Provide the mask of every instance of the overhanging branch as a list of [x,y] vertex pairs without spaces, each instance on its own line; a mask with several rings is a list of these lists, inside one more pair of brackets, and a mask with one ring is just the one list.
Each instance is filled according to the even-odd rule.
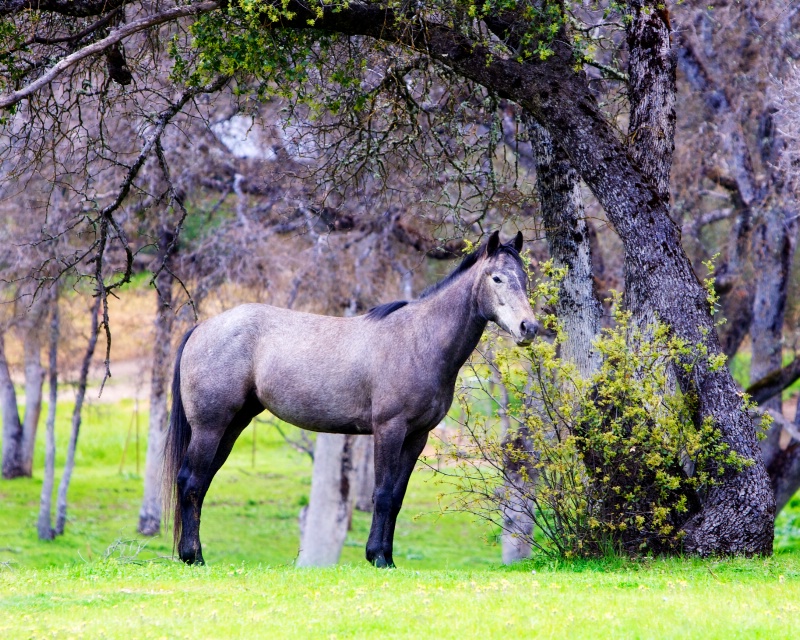
[[105,38],[84,47],[64,58],[54,65],[45,73],[37,79],[24,87],[7,95],[0,97],[0,109],[11,107],[34,94],[52,82],[69,69],[88,57],[101,53],[110,47],[141,31],[188,16],[194,16],[211,11],[218,8],[220,3],[216,1],[207,1],[189,5],[175,7],[171,9],[144,17],[138,20],[124,24],[114,30]]

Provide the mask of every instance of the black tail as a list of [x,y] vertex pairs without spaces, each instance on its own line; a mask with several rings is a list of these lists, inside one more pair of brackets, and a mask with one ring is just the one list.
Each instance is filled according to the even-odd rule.
[[180,498],[177,485],[177,477],[191,438],[191,427],[186,417],[182,401],[180,387],[180,365],[184,348],[187,341],[196,327],[192,327],[183,337],[177,350],[172,387],[172,407],[167,435],[164,449],[163,476],[164,522],[168,522],[170,510],[174,515],[173,539],[175,548],[180,540],[182,516]]

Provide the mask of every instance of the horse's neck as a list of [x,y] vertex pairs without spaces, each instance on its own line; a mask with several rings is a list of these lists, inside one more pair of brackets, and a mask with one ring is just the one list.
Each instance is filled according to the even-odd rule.
[[474,274],[465,274],[453,283],[424,300],[425,310],[425,325],[431,339],[426,347],[432,350],[431,361],[441,363],[446,370],[445,375],[454,377],[478,344],[488,321],[479,315],[473,296]]

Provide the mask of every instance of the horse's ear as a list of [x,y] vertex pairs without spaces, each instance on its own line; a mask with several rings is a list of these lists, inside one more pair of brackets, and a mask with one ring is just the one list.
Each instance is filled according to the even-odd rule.
[[517,253],[520,253],[523,247],[523,243],[524,241],[522,232],[519,230],[513,241],[513,246]]
[[500,245],[499,231],[494,231],[490,236],[487,245],[487,255],[492,256],[498,249]]

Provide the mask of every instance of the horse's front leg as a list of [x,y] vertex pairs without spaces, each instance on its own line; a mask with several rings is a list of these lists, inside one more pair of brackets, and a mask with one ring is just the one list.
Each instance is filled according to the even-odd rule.
[[398,473],[393,489],[392,508],[388,522],[384,529],[383,543],[384,555],[389,566],[394,566],[393,557],[393,541],[397,517],[400,511],[411,475],[418,459],[427,441],[429,431],[411,433],[406,439],[402,448]]
[[384,546],[385,532],[390,521],[393,507],[394,486],[399,475],[402,448],[406,438],[407,428],[406,421],[398,419],[374,426],[374,446],[375,488],[373,494],[373,515],[371,527],[366,547],[366,559],[378,568],[391,566],[391,546],[389,550],[389,559],[387,560]]
[[[393,567],[393,540],[396,520],[400,510],[410,477],[416,462],[427,440],[427,431],[413,433],[407,436],[404,423],[402,427],[386,428],[382,437],[377,436],[380,430],[376,428],[375,451],[375,465],[376,485],[374,495],[374,514],[366,551],[367,559],[378,567]],[[403,434],[401,440],[398,434]]]

